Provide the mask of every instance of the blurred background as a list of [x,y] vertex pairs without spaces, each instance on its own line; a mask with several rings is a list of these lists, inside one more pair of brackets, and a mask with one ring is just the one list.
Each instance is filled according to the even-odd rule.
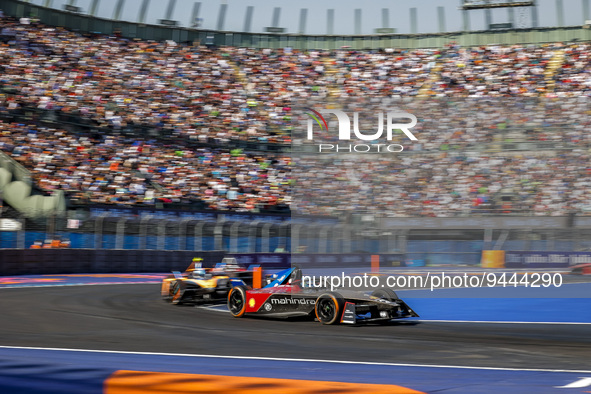
[[[0,327],[0,386],[8,392],[113,392],[147,386],[162,391],[282,391],[327,392],[344,383],[361,384],[352,391],[421,392],[551,392],[589,388],[589,281],[591,270],[591,170],[590,162],[591,26],[590,0],[488,0],[332,2],[140,0],[0,0],[0,275],[2,323]],[[160,301],[177,297],[196,264],[212,267],[231,255],[240,264],[269,276],[296,263],[306,274],[433,278],[437,275],[493,279],[493,285],[431,287],[399,284],[398,293],[371,293],[397,303],[399,296],[421,316],[358,329],[278,319],[232,319],[225,305],[173,305]],[[329,108],[360,113],[360,129],[367,135],[375,132],[376,114],[396,109],[416,115],[415,142],[395,130],[391,140],[362,141],[371,149],[381,144],[400,144],[403,152],[317,154],[314,143],[340,144],[334,117],[312,124],[309,113]],[[238,275],[233,261],[216,272]],[[337,318],[343,306],[331,293]],[[315,140],[306,139],[307,125],[313,125]],[[551,279],[534,287],[534,277]]]
[[[0,248],[15,250],[60,248],[94,250],[223,251],[234,253],[396,253],[398,264],[441,265],[480,265],[482,250],[541,252],[587,252],[591,246],[588,235],[591,230],[589,195],[589,106],[590,78],[588,1],[484,1],[422,2],[415,7],[384,2],[356,10],[343,3],[332,8],[304,2],[296,5],[278,2],[269,8],[257,1],[246,7],[235,2],[170,2],[166,3],[111,1],[2,1],[0,76],[0,186],[2,201]],[[418,117],[417,140],[405,145],[404,153],[368,159],[363,157],[293,160],[306,151],[306,143],[294,133],[303,123],[297,109],[308,102],[339,104],[354,102],[370,111],[386,98],[397,100]]]

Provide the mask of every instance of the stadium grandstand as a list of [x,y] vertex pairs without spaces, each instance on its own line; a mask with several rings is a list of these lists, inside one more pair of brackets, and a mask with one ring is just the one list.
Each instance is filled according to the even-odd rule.
[[[340,36],[241,32],[240,38],[195,26],[187,27],[146,24],[85,14],[69,6],[61,10],[19,1],[4,1],[0,42],[0,147],[4,169],[0,180],[9,215],[41,216],[61,211],[76,212],[98,207],[170,208],[208,212],[290,214],[295,184],[317,190],[320,181],[330,185],[320,194],[298,206],[298,214],[350,218],[362,212],[382,217],[552,216],[567,217],[591,215],[589,152],[591,141],[586,130],[590,122],[591,63],[586,25],[539,27],[532,11],[531,26],[507,29],[417,34],[386,34]],[[408,99],[408,111],[418,113],[420,142],[408,147],[407,154],[343,167],[331,160],[321,161],[321,177],[315,163],[300,162],[294,167],[292,149],[299,146],[292,132],[299,119],[294,109],[310,101],[377,100],[384,98]],[[21,203],[23,191],[10,183],[10,174],[20,174],[37,197],[28,205]],[[475,6],[464,8],[463,23]]]
[[216,0],[0,0],[0,393],[277,393],[591,393],[591,0],[426,0],[412,1]]

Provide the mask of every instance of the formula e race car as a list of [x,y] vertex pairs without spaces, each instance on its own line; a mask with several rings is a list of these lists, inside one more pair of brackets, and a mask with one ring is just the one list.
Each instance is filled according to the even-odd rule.
[[364,292],[345,290],[331,291],[314,288],[301,287],[302,272],[296,266],[276,274],[276,279],[260,289],[253,289],[242,285],[233,287],[228,294],[228,308],[231,314],[237,318],[252,315],[279,317],[290,317],[301,316],[315,318],[323,324],[335,324],[339,323],[350,324],[373,322],[383,323],[395,319],[414,317],[419,317],[392,289],[378,289],[372,292]]
[[175,271],[162,281],[161,292],[163,299],[174,304],[223,301],[226,299],[229,291],[233,286],[252,284],[253,271],[240,266],[234,258],[224,258],[221,263],[217,264],[215,268],[201,268],[202,259],[196,258],[186,270],[182,273]]
[[571,274],[586,275],[590,275],[591,273],[591,263],[582,263],[584,264],[579,264],[571,268]]

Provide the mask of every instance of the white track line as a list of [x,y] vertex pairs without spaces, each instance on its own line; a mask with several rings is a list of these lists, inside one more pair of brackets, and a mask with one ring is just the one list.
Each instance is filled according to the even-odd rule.
[[201,309],[209,310],[217,312],[230,313],[230,311],[226,309],[219,309],[220,305],[216,306],[196,306],[196,308]]
[[58,351],[64,351],[90,353],[122,354],[141,355],[164,356],[203,358],[233,359],[244,360],[278,361],[295,362],[309,362],[326,363],[360,365],[391,366],[398,367],[414,367],[433,368],[456,369],[481,370],[506,371],[550,372],[576,373],[587,374],[591,373],[591,370],[572,370],[550,369],[512,368],[488,367],[460,366],[444,365],[414,364],[350,361],[336,360],[312,359],[284,358],[266,357],[229,356],[215,355],[193,354],[161,353],[155,352],[112,351],[108,350],[74,349],[66,348],[23,347],[13,346],[0,346],[0,349],[31,350]]

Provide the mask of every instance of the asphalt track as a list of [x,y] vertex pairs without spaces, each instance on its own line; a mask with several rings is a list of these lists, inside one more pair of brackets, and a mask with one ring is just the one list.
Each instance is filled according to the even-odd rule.
[[127,284],[103,286],[33,287],[2,289],[0,300],[2,319],[0,326],[0,346],[103,350],[232,356],[336,360],[385,363],[398,363],[479,367],[563,370],[591,370],[591,325],[529,324],[460,323],[423,321],[419,322],[403,321],[384,326],[323,326],[316,322],[303,320],[235,319],[223,312],[188,306],[174,306],[161,301],[158,284]]

